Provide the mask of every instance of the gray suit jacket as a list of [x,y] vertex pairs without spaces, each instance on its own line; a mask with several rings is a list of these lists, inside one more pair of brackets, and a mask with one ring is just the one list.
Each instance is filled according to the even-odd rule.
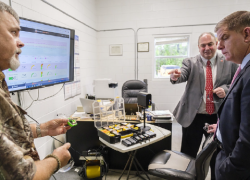
[[[202,63],[201,55],[197,55],[197,56],[189,58],[183,60],[181,70],[181,75],[176,82],[170,79],[171,83],[174,84],[185,82],[188,81],[184,93],[176,107],[173,113],[178,123],[180,123],[183,127],[187,127],[191,124],[199,109],[201,105],[203,98],[204,89],[205,83],[205,77],[203,68]],[[216,59],[217,65],[217,69],[216,80],[214,84],[214,89],[220,87],[224,89],[226,93],[227,93],[232,80],[235,73],[238,67],[238,65],[231,62],[225,60],[225,57],[221,54],[217,53]],[[215,103],[215,108],[216,112],[217,112],[222,101],[219,101],[220,99],[215,93],[213,96],[214,100],[221,102],[221,103]]]

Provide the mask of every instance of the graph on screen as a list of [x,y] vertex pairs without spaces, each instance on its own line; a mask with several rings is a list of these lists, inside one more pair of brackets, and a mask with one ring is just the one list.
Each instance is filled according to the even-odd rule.
[[73,72],[72,61],[73,61],[72,54],[74,54],[74,51],[72,52],[74,45],[72,38],[74,35],[74,31],[69,29],[59,27],[25,19],[20,19],[20,25],[21,29],[20,34],[20,40],[26,45],[22,48],[22,52],[19,56],[20,66],[17,70],[13,71],[10,69],[4,71],[9,90],[12,91],[43,86],[60,83],[66,82],[71,80]]

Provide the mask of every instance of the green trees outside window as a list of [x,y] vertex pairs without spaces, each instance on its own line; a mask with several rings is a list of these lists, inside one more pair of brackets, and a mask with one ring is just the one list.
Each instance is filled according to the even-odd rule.
[[171,37],[159,38],[155,38],[155,57],[154,55],[155,63],[155,78],[164,78],[169,77],[168,72],[173,69],[177,69],[181,67],[183,59],[187,58],[188,56],[189,44],[188,42],[189,36],[182,36],[178,37]]

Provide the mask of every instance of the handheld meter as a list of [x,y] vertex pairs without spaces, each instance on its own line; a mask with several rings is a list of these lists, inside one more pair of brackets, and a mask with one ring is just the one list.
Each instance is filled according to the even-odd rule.
[[71,127],[73,127],[77,125],[77,123],[75,119],[70,119],[69,117],[69,121],[66,123]]

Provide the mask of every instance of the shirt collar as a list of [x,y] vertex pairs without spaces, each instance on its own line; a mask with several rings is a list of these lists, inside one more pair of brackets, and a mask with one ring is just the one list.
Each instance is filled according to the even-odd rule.
[[241,71],[249,61],[250,59],[250,53],[246,56],[245,57],[242,62],[241,67]]
[[5,77],[4,73],[1,71],[0,72],[0,81],[4,81],[3,80]]
[[[215,54],[210,60],[211,64],[214,65],[215,63],[216,58],[217,54],[216,52]],[[207,65],[207,63],[208,59],[205,59],[202,55],[201,58],[205,66]]]

